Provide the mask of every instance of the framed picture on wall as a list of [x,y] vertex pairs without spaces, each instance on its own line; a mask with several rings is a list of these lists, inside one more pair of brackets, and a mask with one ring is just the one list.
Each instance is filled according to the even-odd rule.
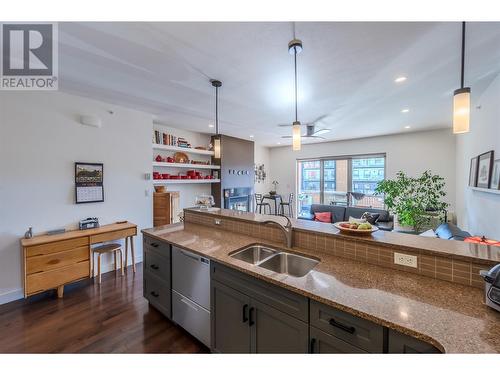
[[484,188],[488,189],[490,185],[493,163],[494,155],[494,151],[489,151],[478,156],[479,162],[478,160],[477,183],[477,187]]
[[477,181],[477,173],[478,161],[478,157],[473,157],[475,158],[472,158],[470,163],[469,182],[469,186],[472,187],[476,187]]
[[75,162],[75,200],[77,204],[83,203],[104,202],[103,179],[103,163],[89,163]]
[[500,159],[496,159],[493,165],[492,171],[492,176],[490,185],[490,189],[500,190]]

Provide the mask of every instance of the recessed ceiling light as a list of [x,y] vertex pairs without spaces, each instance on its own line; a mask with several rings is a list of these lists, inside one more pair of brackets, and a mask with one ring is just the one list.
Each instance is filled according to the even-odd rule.
[[277,145],[281,145],[281,142],[277,142]]
[[248,137],[253,138],[254,138],[254,135],[251,135]]
[[405,108],[401,110],[401,113],[408,113],[410,110],[411,109]]
[[212,124],[208,124],[208,125],[209,128],[213,128],[215,126]]
[[396,83],[401,83],[407,80],[407,77],[405,76],[401,76],[397,77],[394,81]]
[[411,127],[412,126],[408,125],[403,128],[407,129],[410,129]]

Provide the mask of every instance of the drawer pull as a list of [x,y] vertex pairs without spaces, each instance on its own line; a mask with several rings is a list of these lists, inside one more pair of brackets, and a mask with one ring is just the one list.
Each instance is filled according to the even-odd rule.
[[336,320],[332,318],[329,320],[329,324],[333,326],[343,330],[351,334],[354,334],[355,330],[356,330],[355,327],[345,325],[336,321]]
[[242,320],[244,324],[245,323],[248,321],[247,311],[248,313],[248,304],[244,304],[246,305],[243,305],[243,316]]
[[184,303],[186,305],[192,309],[196,311],[199,311],[197,307],[190,301],[184,298],[180,298],[182,299],[180,301]]
[[251,307],[249,310],[249,326],[253,326],[255,324],[255,320],[254,322],[253,317],[254,307]]
[[155,243],[151,243],[150,245],[155,248],[159,247],[159,244]]
[[158,270],[159,268],[159,266],[155,264],[153,264],[149,266],[154,270]]
[[310,343],[310,353],[314,353],[315,348],[316,340],[315,338],[311,338]]
[[153,292],[152,290],[151,295],[156,298],[159,297],[159,293],[158,293],[154,291]]

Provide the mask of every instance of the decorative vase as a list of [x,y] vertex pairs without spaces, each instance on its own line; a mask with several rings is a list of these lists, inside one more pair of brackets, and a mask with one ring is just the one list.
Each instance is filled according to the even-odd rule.
[[29,239],[33,237],[32,227],[28,227],[30,228],[25,232],[24,237],[24,238]]

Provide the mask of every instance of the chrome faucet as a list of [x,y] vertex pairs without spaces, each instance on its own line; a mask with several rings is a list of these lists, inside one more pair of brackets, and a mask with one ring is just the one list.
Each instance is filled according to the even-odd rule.
[[293,230],[291,220],[286,216],[281,216],[284,217],[287,221],[288,222],[284,226],[280,223],[276,221],[272,220],[266,220],[261,223],[263,224],[274,224],[278,226],[283,231],[285,235],[287,248],[292,248]]

